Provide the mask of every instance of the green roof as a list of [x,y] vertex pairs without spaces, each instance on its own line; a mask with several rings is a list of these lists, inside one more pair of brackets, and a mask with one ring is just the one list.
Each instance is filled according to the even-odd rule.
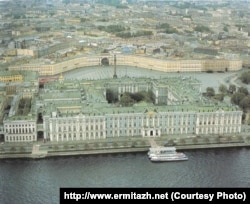
[[[239,109],[235,106],[230,106],[225,103],[215,103],[203,97],[199,91],[199,87],[201,83],[197,80],[192,78],[187,78],[175,77],[158,79],[140,78],[125,78],[114,79],[92,80],[77,80],[73,81],[69,80],[65,80],[61,82],[55,81],[46,84],[44,92],[40,94],[42,100],[47,101],[46,109],[44,107],[45,115],[51,114],[51,112],[57,111],[60,116],[85,114],[90,115],[98,115],[123,113],[132,113],[159,112],[212,112],[220,110],[229,111],[235,111]],[[119,104],[109,104],[106,100],[104,93],[105,90],[110,87],[118,88],[118,86],[125,86],[132,83],[139,84],[152,83],[152,86],[165,87],[178,98],[179,102],[174,102],[174,105],[156,105],[142,101],[133,105],[133,106],[124,107]]]

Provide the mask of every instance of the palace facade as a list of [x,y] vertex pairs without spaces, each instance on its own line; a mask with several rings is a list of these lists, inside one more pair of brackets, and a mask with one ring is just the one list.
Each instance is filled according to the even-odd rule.
[[[14,79],[8,83],[4,82],[3,87],[9,86],[14,87],[12,93],[5,88],[1,93],[1,99],[3,100],[0,107],[3,112],[0,130],[3,135],[6,142],[30,142],[37,141],[38,132],[43,135],[44,139],[52,141],[70,141],[104,139],[116,137],[158,137],[170,135],[213,135],[236,134],[241,132],[241,125],[242,111],[235,106],[229,105],[222,103],[215,104],[208,99],[203,97],[200,91],[200,83],[197,79],[177,77],[156,79],[158,80],[146,78],[120,78],[105,80],[64,80],[62,74],[58,80],[44,84],[44,88],[39,91],[38,86],[38,76],[34,73],[20,71],[19,74],[23,76],[23,81]],[[134,99],[127,97],[134,96]]]
[[[46,85],[45,90],[54,90],[54,92],[48,94],[54,94],[53,104],[47,102],[45,105],[48,111],[44,114],[44,137],[52,141],[90,140],[95,139],[103,139],[117,137],[160,137],[163,135],[215,135],[219,135],[237,133],[241,133],[241,125],[242,111],[234,107],[230,107],[225,104],[213,105],[207,103],[200,98],[199,87],[191,79],[184,82],[181,78],[168,78],[159,80],[157,83],[149,79],[136,79],[136,80],[124,78],[120,80],[113,79],[101,82],[89,81],[84,83],[79,81],[74,83],[67,81],[60,82],[60,86],[55,82]],[[106,93],[109,88],[120,98],[122,94],[127,92],[132,93],[137,93],[141,91],[152,91],[153,95],[152,103],[141,102],[128,106],[124,106],[117,104],[111,104],[107,102]],[[51,87],[58,87],[66,91],[62,94]],[[63,99],[70,99],[69,94],[73,95],[72,100],[66,101]],[[67,87],[70,87],[71,93],[67,93]],[[46,93],[40,98],[47,98]],[[181,86],[183,91],[178,92]],[[158,91],[161,89],[165,89],[165,91]],[[172,90],[176,91],[173,94]]]
[[162,135],[183,135],[181,134],[190,135],[219,135],[237,133],[241,133],[241,123],[242,111],[232,111],[216,110],[218,111],[205,112],[181,111],[177,112],[173,111],[169,112],[156,112],[152,111],[144,112],[118,113],[101,115],[83,115],[63,117],[53,113],[54,117],[45,116],[44,122],[45,130],[45,134],[44,136],[52,141],[66,141],[77,140],[100,139],[119,137],[131,137],[135,136],[144,137],[159,137]]

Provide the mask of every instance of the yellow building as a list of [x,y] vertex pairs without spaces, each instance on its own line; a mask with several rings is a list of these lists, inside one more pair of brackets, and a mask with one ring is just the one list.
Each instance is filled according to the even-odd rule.
[[70,19],[65,19],[65,23],[72,23],[72,24],[76,23],[80,23],[81,21],[81,19],[79,18],[68,18]]
[[5,75],[4,73],[4,72],[2,73],[3,75],[0,76],[0,82],[22,82],[23,80],[23,76],[20,74],[13,74],[13,75],[9,72],[5,72]]
[[[242,69],[242,60],[187,60],[164,60],[147,57],[132,55],[122,55],[118,54],[116,65],[122,65],[138,67],[160,71],[167,72],[193,72],[216,71],[236,71]],[[89,66],[97,66],[106,64],[113,65],[114,63],[114,55],[98,55],[96,56],[89,56],[81,57],[53,64],[29,64],[18,66],[13,66],[9,67],[9,70],[29,70],[36,71],[42,76],[49,76],[62,73],[68,71],[78,68]]]
[[3,117],[5,113],[4,109],[5,109],[7,102],[7,98],[5,93],[0,93],[0,123],[2,123]]
[[35,54],[33,50],[29,49],[16,49],[17,55],[18,56],[34,56]]

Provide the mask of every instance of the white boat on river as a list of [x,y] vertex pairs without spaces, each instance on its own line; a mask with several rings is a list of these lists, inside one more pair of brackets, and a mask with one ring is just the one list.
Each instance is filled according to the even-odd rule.
[[188,157],[183,153],[176,152],[176,148],[174,147],[153,147],[149,149],[148,155],[151,161],[157,162],[158,161],[181,161],[188,160]]

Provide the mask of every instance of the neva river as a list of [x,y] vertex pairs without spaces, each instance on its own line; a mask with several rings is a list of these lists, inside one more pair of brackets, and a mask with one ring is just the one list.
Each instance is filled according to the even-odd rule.
[[183,151],[188,157],[188,161],[153,163],[149,160],[146,153],[106,154],[108,155],[93,155],[70,157],[65,157],[49,158],[37,160],[26,159],[0,160],[0,204],[32,204],[43,204],[47,203],[54,204],[59,204],[59,187],[157,187],[250,187],[250,148],[232,148],[228,149],[219,149]]

